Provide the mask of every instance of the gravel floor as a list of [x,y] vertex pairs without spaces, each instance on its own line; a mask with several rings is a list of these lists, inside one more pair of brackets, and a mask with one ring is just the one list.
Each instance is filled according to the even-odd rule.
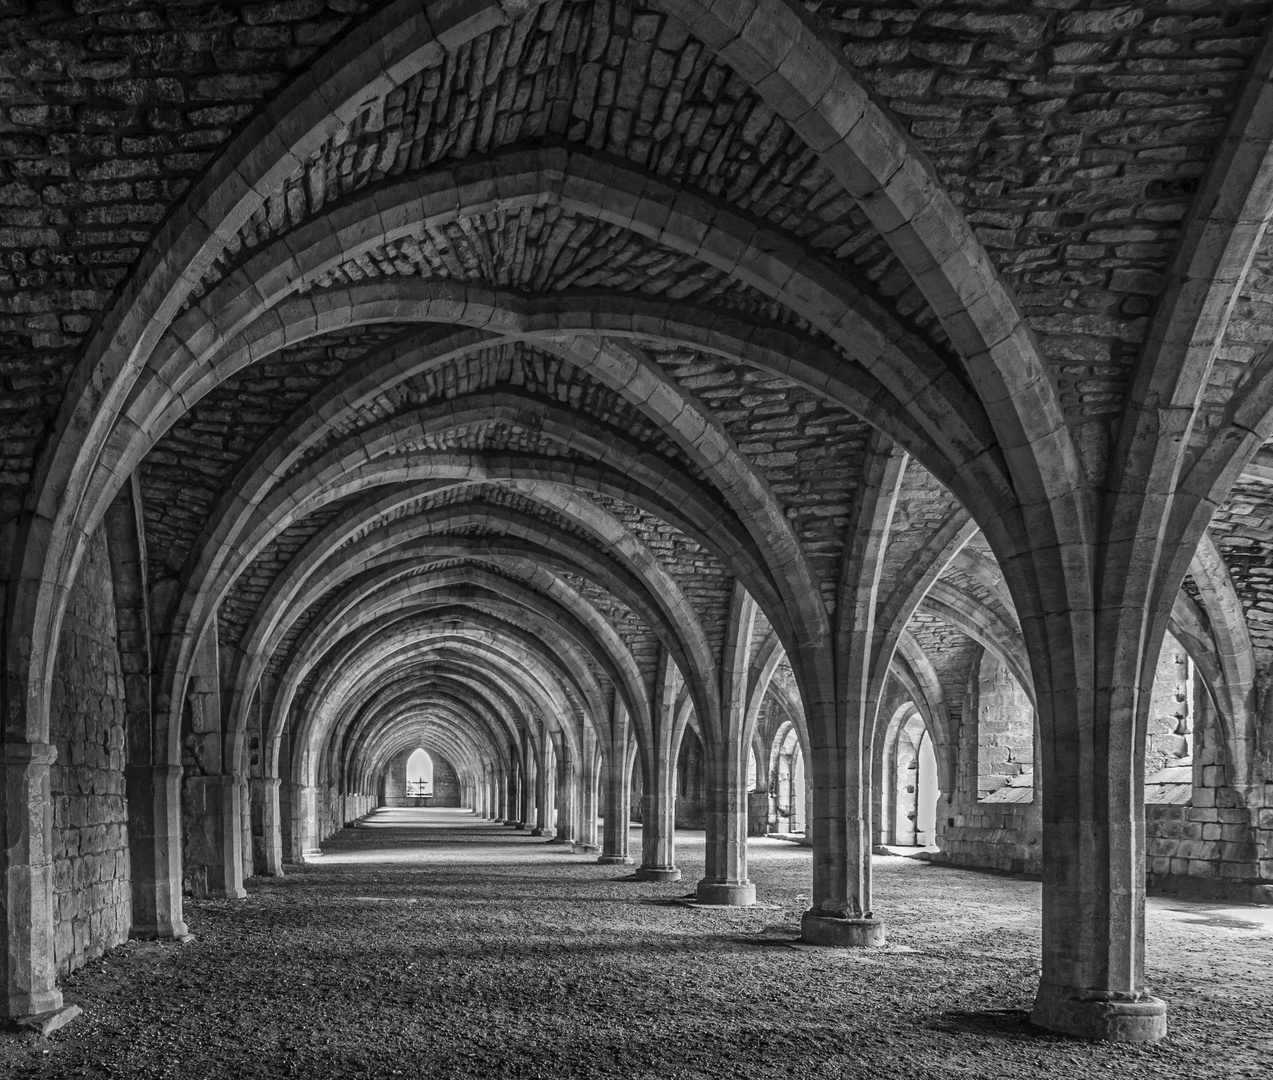
[[131,943],[64,980],[65,994],[85,1015],[52,1037],[0,1035],[0,1075],[51,1077],[545,1077],[1166,1077],[1273,1076],[1273,909],[1151,900],[1147,947],[1150,985],[1170,1004],[1168,1041],[1153,1047],[1098,1045],[1035,1033],[1024,1017],[1038,974],[1038,883],[936,867],[898,856],[876,859],[877,909],[888,920],[889,947],[866,952],[793,945],[808,886],[809,852],[775,839],[750,842],[751,872],[762,902],[750,910],[702,909],[678,903],[702,872],[702,833],[677,834],[684,883],[638,883],[621,867],[606,867],[525,834],[445,810],[382,811],[365,827],[345,831],[325,846],[325,859],[278,879],[253,880],[246,902],[190,902],[186,914],[197,939],[188,944]]

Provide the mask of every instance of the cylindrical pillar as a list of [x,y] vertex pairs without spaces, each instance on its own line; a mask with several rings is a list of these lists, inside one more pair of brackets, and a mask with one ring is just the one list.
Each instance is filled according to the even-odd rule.
[[551,842],[560,843],[571,843],[574,839],[574,810],[572,804],[575,793],[571,775],[573,771],[572,756],[568,745],[562,736],[554,735],[555,808],[556,812],[555,834]]
[[630,804],[631,795],[628,774],[626,748],[613,748],[608,758],[603,764],[603,778],[605,786],[604,821],[601,852],[598,861],[604,864],[630,865],[633,861],[629,854]]
[[706,746],[706,810],[705,873],[696,890],[698,903],[735,906],[746,906],[755,902],[755,885],[747,878],[747,794],[745,772],[741,773],[730,746]]
[[549,749],[541,731],[540,748],[540,756],[535,770],[534,791],[534,824],[532,835],[541,837],[552,830],[547,826],[548,812]]
[[681,871],[675,864],[675,770],[669,747],[663,744],[652,762],[644,781],[642,800],[642,863],[635,873],[639,880],[676,881],[681,879]]

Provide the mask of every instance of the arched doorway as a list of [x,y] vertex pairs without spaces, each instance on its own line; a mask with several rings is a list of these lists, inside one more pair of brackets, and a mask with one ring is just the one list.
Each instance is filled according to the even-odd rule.
[[925,728],[921,737],[917,759],[916,798],[916,841],[918,846],[927,847],[936,845],[936,814],[938,799],[940,795],[936,756],[931,738]]
[[423,806],[432,804],[434,769],[432,758],[423,748],[418,748],[407,758],[406,769],[406,794],[410,805]]
[[803,834],[806,830],[806,782],[804,757],[799,742],[798,731],[793,723],[789,722],[778,732],[778,750],[776,766],[775,797],[778,833]]
[[913,711],[899,726],[890,747],[891,767],[885,766],[886,791],[890,804],[887,819],[892,824],[891,835],[886,832],[885,841],[900,846],[930,847],[936,843],[936,810],[940,793],[936,755],[932,740],[918,711]]

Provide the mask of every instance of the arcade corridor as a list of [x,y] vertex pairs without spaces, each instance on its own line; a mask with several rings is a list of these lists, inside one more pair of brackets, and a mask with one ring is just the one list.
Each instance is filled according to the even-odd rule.
[[[1273,986],[1259,976],[1273,961],[1273,911],[1149,898],[1147,969],[1151,987],[1173,1001],[1179,1020],[1165,1041],[1149,1047],[1090,1043],[1031,1030],[1018,1009],[1029,1001],[1039,972],[1039,885],[1031,881],[930,865],[907,858],[876,858],[877,889],[895,919],[888,947],[878,950],[818,949],[796,944],[808,873],[809,849],[769,838],[748,843],[759,903],[747,909],[697,908],[680,904],[687,884],[635,882],[629,868],[610,866],[461,810],[383,809],[326,842],[322,859],[279,878],[252,880],[246,901],[198,901],[187,908],[194,940],[188,944],[130,942],[67,978],[66,999],[85,1008],[82,1018],[48,1041],[30,1035],[0,1044],[0,1074],[18,1077],[432,1077],[831,1077],[1066,1076],[1172,1077],[1265,1076],[1273,1039],[1262,1019],[1273,1011]],[[703,833],[681,830],[676,841],[687,881],[697,880],[703,860]]]

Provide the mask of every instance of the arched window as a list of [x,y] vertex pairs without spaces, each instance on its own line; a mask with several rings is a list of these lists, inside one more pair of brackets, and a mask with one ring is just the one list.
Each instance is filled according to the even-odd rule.
[[1175,637],[1168,632],[1164,638],[1156,670],[1146,731],[1145,760],[1145,803],[1185,805],[1191,801],[1193,790],[1194,711],[1196,674],[1191,658]]
[[423,748],[417,748],[407,760],[406,778],[407,784],[405,793],[409,796],[426,796],[432,794],[434,766],[431,757]]
[[[1033,800],[1034,738],[1034,711],[1028,696],[1010,670],[991,653],[983,651],[979,665],[977,705],[977,787],[979,800],[1029,802]],[[991,798],[1007,787],[1013,790]]]

